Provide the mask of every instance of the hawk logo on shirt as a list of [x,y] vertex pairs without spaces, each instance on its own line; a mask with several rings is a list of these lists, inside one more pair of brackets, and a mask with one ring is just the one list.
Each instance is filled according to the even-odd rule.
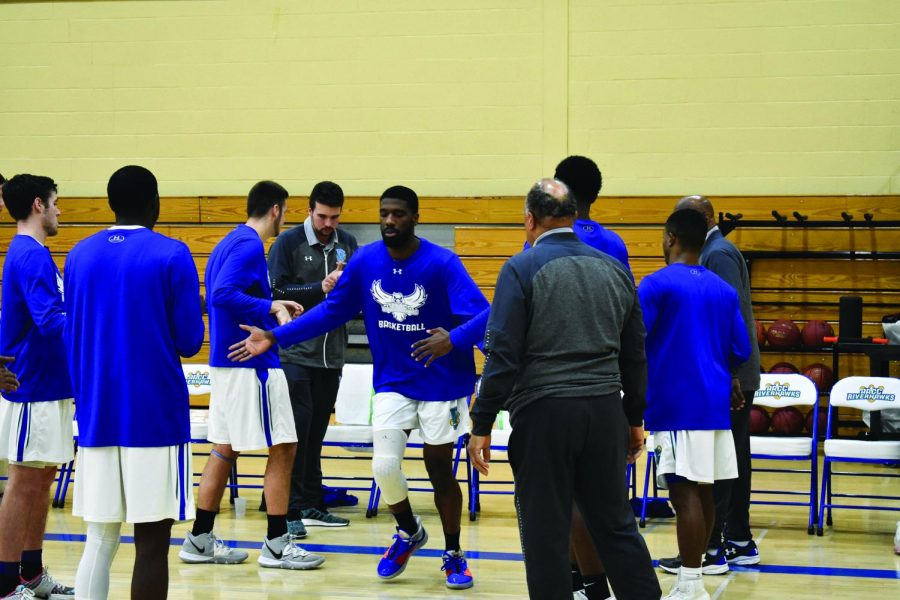
[[383,290],[380,279],[373,282],[371,288],[371,293],[373,298],[381,307],[383,312],[391,315],[399,322],[403,322],[408,316],[417,316],[420,308],[424,305],[427,299],[427,295],[424,288],[420,284],[415,284],[415,290],[407,296],[397,292],[389,293]]
[[64,303],[64,286],[63,279],[58,272],[56,275],[56,281],[59,294]]

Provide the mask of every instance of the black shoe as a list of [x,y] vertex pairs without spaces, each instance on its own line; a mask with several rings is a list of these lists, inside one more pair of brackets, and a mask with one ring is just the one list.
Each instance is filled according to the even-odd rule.
[[[724,552],[720,549],[715,556],[711,555],[707,552],[704,556],[701,568],[703,575],[721,575],[727,573],[729,569]],[[680,555],[673,558],[663,558],[658,561],[659,567],[664,571],[671,574],[678,574],[682,564],[682,560]]]

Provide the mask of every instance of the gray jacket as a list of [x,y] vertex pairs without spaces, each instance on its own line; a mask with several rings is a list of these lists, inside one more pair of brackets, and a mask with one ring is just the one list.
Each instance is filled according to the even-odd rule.
[[[358,247],[355,237],[339,228],[335,230],[329,243],[324,245],[318,241],[309,218],[302,224],[281,233],[276,239],[269,251],[268,264],[274,299],[292,300],[298,302],[307,310],[323,301],[326,297],[321,287],[322,280],[335,269],[339,261],[347,262]],[[343,367],[348,337],[346,326],[342,325],[329,333],[280,350],[279,356],[282,362],[306,367],[339,369]]]
[[488,435],[499,409],[510,410],[513,428],[518,411],[536,400],[599,397],[622,391],[625,415],[632,426],[641,426],[646,405],[647,365],[644,346],[645,333],[641,310],[633,282],[621,263],[581,242],[569,228],[546,233],[532,249],[514,256],[504,265],[498,278],[485,338],[486,360],[477,398],[471,412],[474,435]]
[[741,314],[747,327],[752,352],[749,359],[737,367],[734,374],[740,381],[742,390],[758,390],[760,383],[760,354],[757,342],[754,316],[752,306],[750,279],[746,263],[741,253],[733,243],[726,239],[716,227],[709,234],[700,256],[700,264],[718,275],[736,290],[739,297]]

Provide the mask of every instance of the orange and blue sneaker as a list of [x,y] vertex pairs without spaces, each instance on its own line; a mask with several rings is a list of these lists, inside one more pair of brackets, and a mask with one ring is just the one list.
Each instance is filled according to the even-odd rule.
[[391,579],[401,574],[406,568],[409,558],[417,551],[427,543],[429,537],[420,519],[417,515],[416,520],[419,529],[412,537],[398,527],[397,532],[393,537],[393,542],[384,554],[377,567],[377,574],[382,579]]
[[448,551],[442,555],[443,564],[441,568],[445,573],[447,579],[446,584],[449,589],[466,589],[470,588],[474,585],[473,576],[467,565],[464,552],[460,550]]

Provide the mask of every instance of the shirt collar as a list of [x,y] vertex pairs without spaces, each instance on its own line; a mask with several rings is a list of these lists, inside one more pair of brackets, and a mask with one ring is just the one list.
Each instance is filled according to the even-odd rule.
[[564,233],[574,233],[573,227],[560,227],[546,231],[537,238],[532,246],[536,246],[541,240],[550,235]]
[[705,240],[708,240],[715,232],[719,232],[719,227],[715,226],[708,230],[708,231],[706,235]]
[[304,230],[309,246],[322,245],[327,248],[332,247],[337,240],[337,229],[334,230],[330,240],[327,244],[322,244],[319,240],[312,225],[311,218],[307,217],[304,221]]
[[109,230],[130,230],[145,229],[145,227],[140,225],[115,225],[110,227],[109,226]]

